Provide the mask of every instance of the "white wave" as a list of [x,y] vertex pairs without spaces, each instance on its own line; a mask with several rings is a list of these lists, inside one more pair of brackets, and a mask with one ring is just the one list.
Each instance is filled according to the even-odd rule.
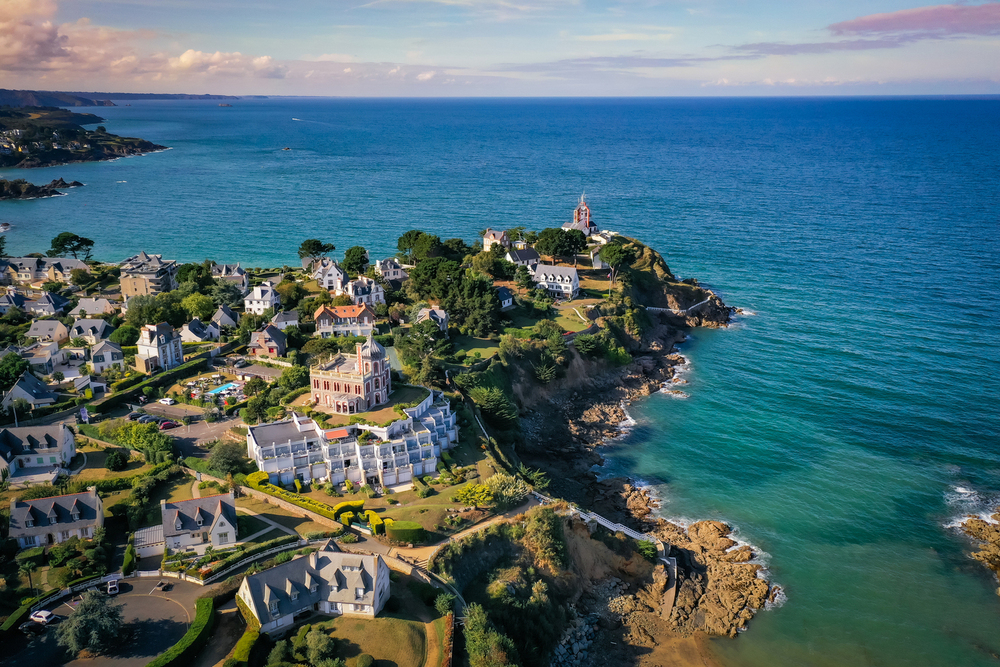
[[[764,611],[768,611],[777,609],[784,605],[788,600],[788,598],[783,587],[776,585],[778,590],[773,599],[768,599],[765,603]],[[759,571],[757,575],[761,575]]]
[[748,317],[757,316],[758,312],[747,309],[741,309],[737,314],[741,316],[746,316]]
[[301,119],[295,118],[294,117],[290,120],[297,121],[301,121]]
[[667,387],[661,387],[658,393],[664,394],[672,398],[679,399],[685,399],[690,398],[690,395],[685,392],[675,389],[671,389]]
[[127,181],[125,180],[119,180],[115,182],[118,183],[127,183]]
[[990,492],[981,492],[966,486],[953,486],[950,490],[945,492],[944,497],[945,503],[955,512],[947,522],[942,525],[945,529],[961,530],[963,523],[970,518],[975,517],[992,524],[1000,524],[992,515],[996,514],[1000,505],[1000,493]]

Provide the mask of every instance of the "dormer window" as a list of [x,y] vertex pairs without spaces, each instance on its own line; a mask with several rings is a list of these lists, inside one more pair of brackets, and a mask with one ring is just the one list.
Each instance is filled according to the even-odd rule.
[[359,587],[355,589],[356,600],[357,599],[362,599],[364,595],[364,588]]
[[276,600],[272,600],[269,606],[270,613],[274,615],[276,615],[278,611],[278,601]]
[[80,515],[79,511],[74,511],[72,514],[72,520],[75,521],[79,521],[80,517]]
[[34,521],[29,518],[25,520],[25,526],[26,528],[30,528],[34,527]]
[[299,596],[298,591],[294,589],[291,593],[290,597],[293,602],[297,600]]
[[316,593],[318,589],[318,585],[314,582],[310,584],[310,592],[312,593]]
[[201,516],[198,516],[196,520],[196,522],[199,527],[203,526],[203,520]]

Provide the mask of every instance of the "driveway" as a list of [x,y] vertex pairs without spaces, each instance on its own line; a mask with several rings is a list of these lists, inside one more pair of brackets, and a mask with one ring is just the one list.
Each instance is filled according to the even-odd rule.
[[223,438],[226,431],[236,426],[242,426],[243,422],[237,417],[229,417],[213,423],[199,421],[188,426],[184,426],[166,431],[175,438],[178,448],[184,456],[192,456],[203,458],[207,456],[207,450],[200,447],[203,443]]
[[[126,625],[121,645],[114,654],[85,659],[75,659],[58,646],[55,635],[56,627],[51,625],[44,634],[30,640],[19,638],[9,654],[5,645],[0,665],[43,667],[142,667],[155,657],[177,642],[186,632],[195,615],[194,602],[205,588],[182,581],[167,579],[174,586],[166,593],[155,590],[156,578],[134,578],[125,580],[121,584],[122,592],[114,598],[114,603],[121,604]],[[75,611],[72,597],[65,600],[48,608],[59,616],[68,617]]]

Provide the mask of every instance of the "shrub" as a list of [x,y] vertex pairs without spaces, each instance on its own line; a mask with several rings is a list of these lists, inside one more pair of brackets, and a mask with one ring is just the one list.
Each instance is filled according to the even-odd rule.
[[123,470],[128,466],[128,456],[123,452],[117,449],[108,453],[105,460],[106,469],[115,472]]
[[353,512],[360,513],[364,506],[364,500],[358,500],[356,501],[346,501],[336,504],[333,508],[334,518],[339,518],[340,514],[349,510]]
[[636,551],[643,557],[651,562],[656,562],[658,555],[658,550],[657,545],[653,542],[642,540],[636,540]]
[[233,653],[233,659],[239,665],[244,666],[248,664],[252,650],[260,638],[260,631],[249,626],[237,643]]
[[353,493],[354,491],[354,483],[350,480],[349,479],[344,481],[346,491],[349,493]]
[[420,524],[410,521],[396,521],[385,524],[386,535],[391,539],[399,542],[410,543],[418,543],[426,540],[426,531]]
[[353,511],[346,511],[341,513],[339,519],[345,526],[349,526],[353,520],[355,515]]
[[366,518],[369,525],[374,535],[384,534],[384,522],[378,514],[372,510],[365,511]]
[[209,599],[197,599],[196,604],[196,617],[187,632],[177,643],[151,662],[147,663],[146,667],[173,667],[189,663],[207,642],[212,632],[215,617],[213,600]]
[[437,612],[443,616],[445,616],[454,611],[454,605],[456,598],[456,596],[450,593],[444,592],[435,597],[434,606]]
[[123,575],[127,576],[137,568],[137,554],[133,545],[129,543],[125,552],[122,570]]
[[294,480],[294,484],[296,492],[297,493],[301,494],[302,492],[302,485],[301,481],[297,478]]
[[358,542],[358,537],[353,533],[345,532],[335,539],[340,543],[347,544],[353,544]]
[[419,486],[415,492],[418,498],[426,498],[435,493],[433,489],[428,486]]
[[371,655],[362,653],[356,659],[355,663],[355,667],[372,667],[374,664],[374,659]]

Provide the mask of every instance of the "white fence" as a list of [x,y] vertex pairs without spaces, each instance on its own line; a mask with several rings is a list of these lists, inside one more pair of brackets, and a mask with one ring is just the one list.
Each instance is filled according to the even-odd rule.
[[118,580],[123,578],[120,573],[113,573],[102,577],[95,577],[76,584],[71,587],[54,592],[41,599],[30,608],[32,612],[36,611],[53,602],[79,592],[113,580]]

